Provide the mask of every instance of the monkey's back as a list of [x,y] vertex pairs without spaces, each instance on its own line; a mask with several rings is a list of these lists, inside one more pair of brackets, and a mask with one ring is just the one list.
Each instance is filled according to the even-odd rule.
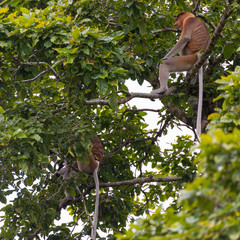
[[186,46],[185,52],[189,53],[187,54],[192,54],[196,53],[201,50],[205,50],[207,46],[210,39],[210,37],[209,32],[207,27],[201,20],[196,17],[191,17],[184,20],[188,22],[186,22],[185,27],[190,27],[192,30],[191,38],[189,42]]

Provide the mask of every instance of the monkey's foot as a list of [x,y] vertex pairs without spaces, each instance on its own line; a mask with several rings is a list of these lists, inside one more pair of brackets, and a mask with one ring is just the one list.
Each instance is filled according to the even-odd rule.
[[156,89],[150,92],[152,93],[149,94],[159,94],[163,93],[167,91],[167,88],[161,89],[162,88],[157,88],[159,89]]

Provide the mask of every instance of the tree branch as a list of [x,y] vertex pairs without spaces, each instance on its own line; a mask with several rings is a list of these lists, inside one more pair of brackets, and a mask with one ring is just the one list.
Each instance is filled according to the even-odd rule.
[[[173,177],[169,176],[165,177],[160,177],[148,176],[150,177],[146,177],[136,178],[131,180],[127,180],[118,182],[100,183],[99,186],[101,188],[117,187],[124,186],[129,186],[139,184],[149,183],[158,182],[173,182],[182,180],[182,177]],[[72,200],[68,202],[68,205],[82,201],[82,197],[87,195],[88,194],[89,194],[92,189],[95,189],[95,185],[94,183],[89,185],[88,186],[84,193],[79,197]]]
[[201,0],[198,0],[197,2],[194,0],[193,1],[193,3],[194,7],[192,11],[190,11],[194,14],[195,14],[199,7],[200,3]]
[[42,228],[43,227],[40,227],[36,229],[34,233],[30,235],[26,238],[25,239],[27,240],[31,240],[35,238],[33,237],[36,237],[40,232]]
[[[196,126],[196,118],[190,116],[180,109],[176,108],[170,101],[167,105],[167,108],[170,113],[177,118],[187,125],[192,126],[194,129]],[[202,119],[201,124],[203,130],[205,129],[209,121]]]
[[159,131],[157,132],[155,137],[152,139],[151,143],[148,147],[145,152],[145,156],[143,156],[143,158],[139,161],[137,162],[137,166],[138,165],[140,169],[140,173],[142,173],[142,169],[141,164],[147,157],[148,159],[149,153],[149,152],[152,147],[155,143],[157,140],[159,136],[160,138],[167,127],[168,127],[169,123],[171,120],[173,116],[171,114],[169,115],[168,115],[164,123],[160,125]]
[[[158,182],[173,182],[182,180],[182,177],[169,177],[171,176],[165,177],[158,177],[151,176],[147,177],[143,177],[137,178],[131,180],[127,180],[118,182],[100,183],[99,187],[102,188],[116,187],[125,186],[129,186],[139,184],[149,183]],[[95,189],[95,184],[90,184],[83,194],[85,196],[93,189]],[[73,200],[72,202],[77,202],[81,200],[80,196],[79,198]]]
[[[136,178],[132,180],[128,180],[117,182],[105,183],[101,183],[100,186],[102,188],[116,187],[128,185],[129,186],[137,184],[149,183],[158,182],[172,182],[182,180],[182,177],[169,177],[171,176],[165,177],[159,177],[149,176],[151,177],[146,177]],[[88,187],[89,188],[95,188],[95,185],[93,184]]]
[[51,70],[51,71],[56,78],[57,79],[58,79],[59,81],[60,77],[55,69],[46,62],[22,62],[21,61],[20,66],[22,65],[25,66],[23,65],[30,66],[45,65],[47,65],[49,69],[47,70]]
[[154,34],[156,34],[164,32],[174,32],[178,33],[181,31],[179,29],[173,28],[164,28],[157,30],[151,32]]
[[[172,86],[165,92],[161,94],[157,94],[143,93],[128,93],[126,97],[123,98],[118,100],[118,104],[122,104],[126,103],[132,99],[135,98],[141,98],[156,99],[160,99],[164,97],[168,96],[177,90],[178,89],[174,86]],[[84,102],[88,105],[109,105],[109,101],[108,100],[104,100],[100,98],[96,99],[94,99],[86,101]]]
[[49,71],[49,69],[47,69],[43,71],[33,78],[31,79],[22,80],[21,82],[27,82],[34,81]]

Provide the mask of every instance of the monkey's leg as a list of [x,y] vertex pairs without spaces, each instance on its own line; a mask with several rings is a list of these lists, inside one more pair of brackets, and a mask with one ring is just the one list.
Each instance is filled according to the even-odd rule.
[[159,76],[160,88],[156,89],[151,92],[151,94],[160,94],[166,91],[168,88],[167,83],[168,85],[168,80],[170,72],[169,71],[168,65],[167,65],[164,63],[159,65]]
[[194,64],[197,60],[196,54],[192,54],[194,55],[188,55],[165,59],[163,60],[163,64],[160,64],[159,69],[159,76],[160,88],[157,89],[152,91],[151,94],[159,94],[165,92],[168,88],[168,82],[169,74],[173,72],[181,72],[190,70]]

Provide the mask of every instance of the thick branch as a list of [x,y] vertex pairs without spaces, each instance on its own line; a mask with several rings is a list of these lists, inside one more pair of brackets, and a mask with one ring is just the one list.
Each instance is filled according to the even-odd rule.
[[[170,113],[184,123],[189,126],[193,126],[191,127],[195,128],[196,122],[196,118],[190,116],[180,109],[176,108],[170,101],[167,105],[167,108]],[[201,125],[203,130],[205,129],[208,123],[208,121],[202,119]]]
[[[150,177],[146,177],[136,178],[131,180],[127,180],[118,182],[100,183],[99,187],[102,188],[116,187],[125,186],[129,186],[139,184],[149,183],[158,182],[171,182],[178,181],[182,180],[182,177],[169,177],[171,176],[165,177],[160,177],[148,176]],[[89,194],[92,189],[95,189],[95,184],[92,184],[88,186],[84,193],[80,197],[76,198],[71,201],[68,202],[68,205],[74,203],[78,203],[76,202],[82,201],[82,197],[87,196],[85,195]]]
[[[99,187],[102,188],[116,187],[125,186],[129,186],[139,184],[149,183],[158,182],[171,182],[178,181],[182,180],[182,177],[169,177],[171,176],[165,177],[160,177],[148,176],[150,177],[146,177],[136,178],[131,180],[127,180],[118,182],[100,183]],[[95,184],[90,184],[84,193],[83,195],[85,196],[86,195],[93,189],[95,189]],[[73,201],[73,202],[77,202],[81,200],[82,199],[78,198],[74,200]]]
[[[119,182],[103,183],[100,184],[100,187],[103,188],[115,187],[124,186],[128,185],[129,186],[137,184],[149,183],[156,182],[171,182],[178,181],[182,179],[181,177],[155,177],[152,176],[148,177],[144,177],[138,178],[131,180],[121,181]],[[90,188],[95,188],[95,185],[93,184],[88,187]]]

